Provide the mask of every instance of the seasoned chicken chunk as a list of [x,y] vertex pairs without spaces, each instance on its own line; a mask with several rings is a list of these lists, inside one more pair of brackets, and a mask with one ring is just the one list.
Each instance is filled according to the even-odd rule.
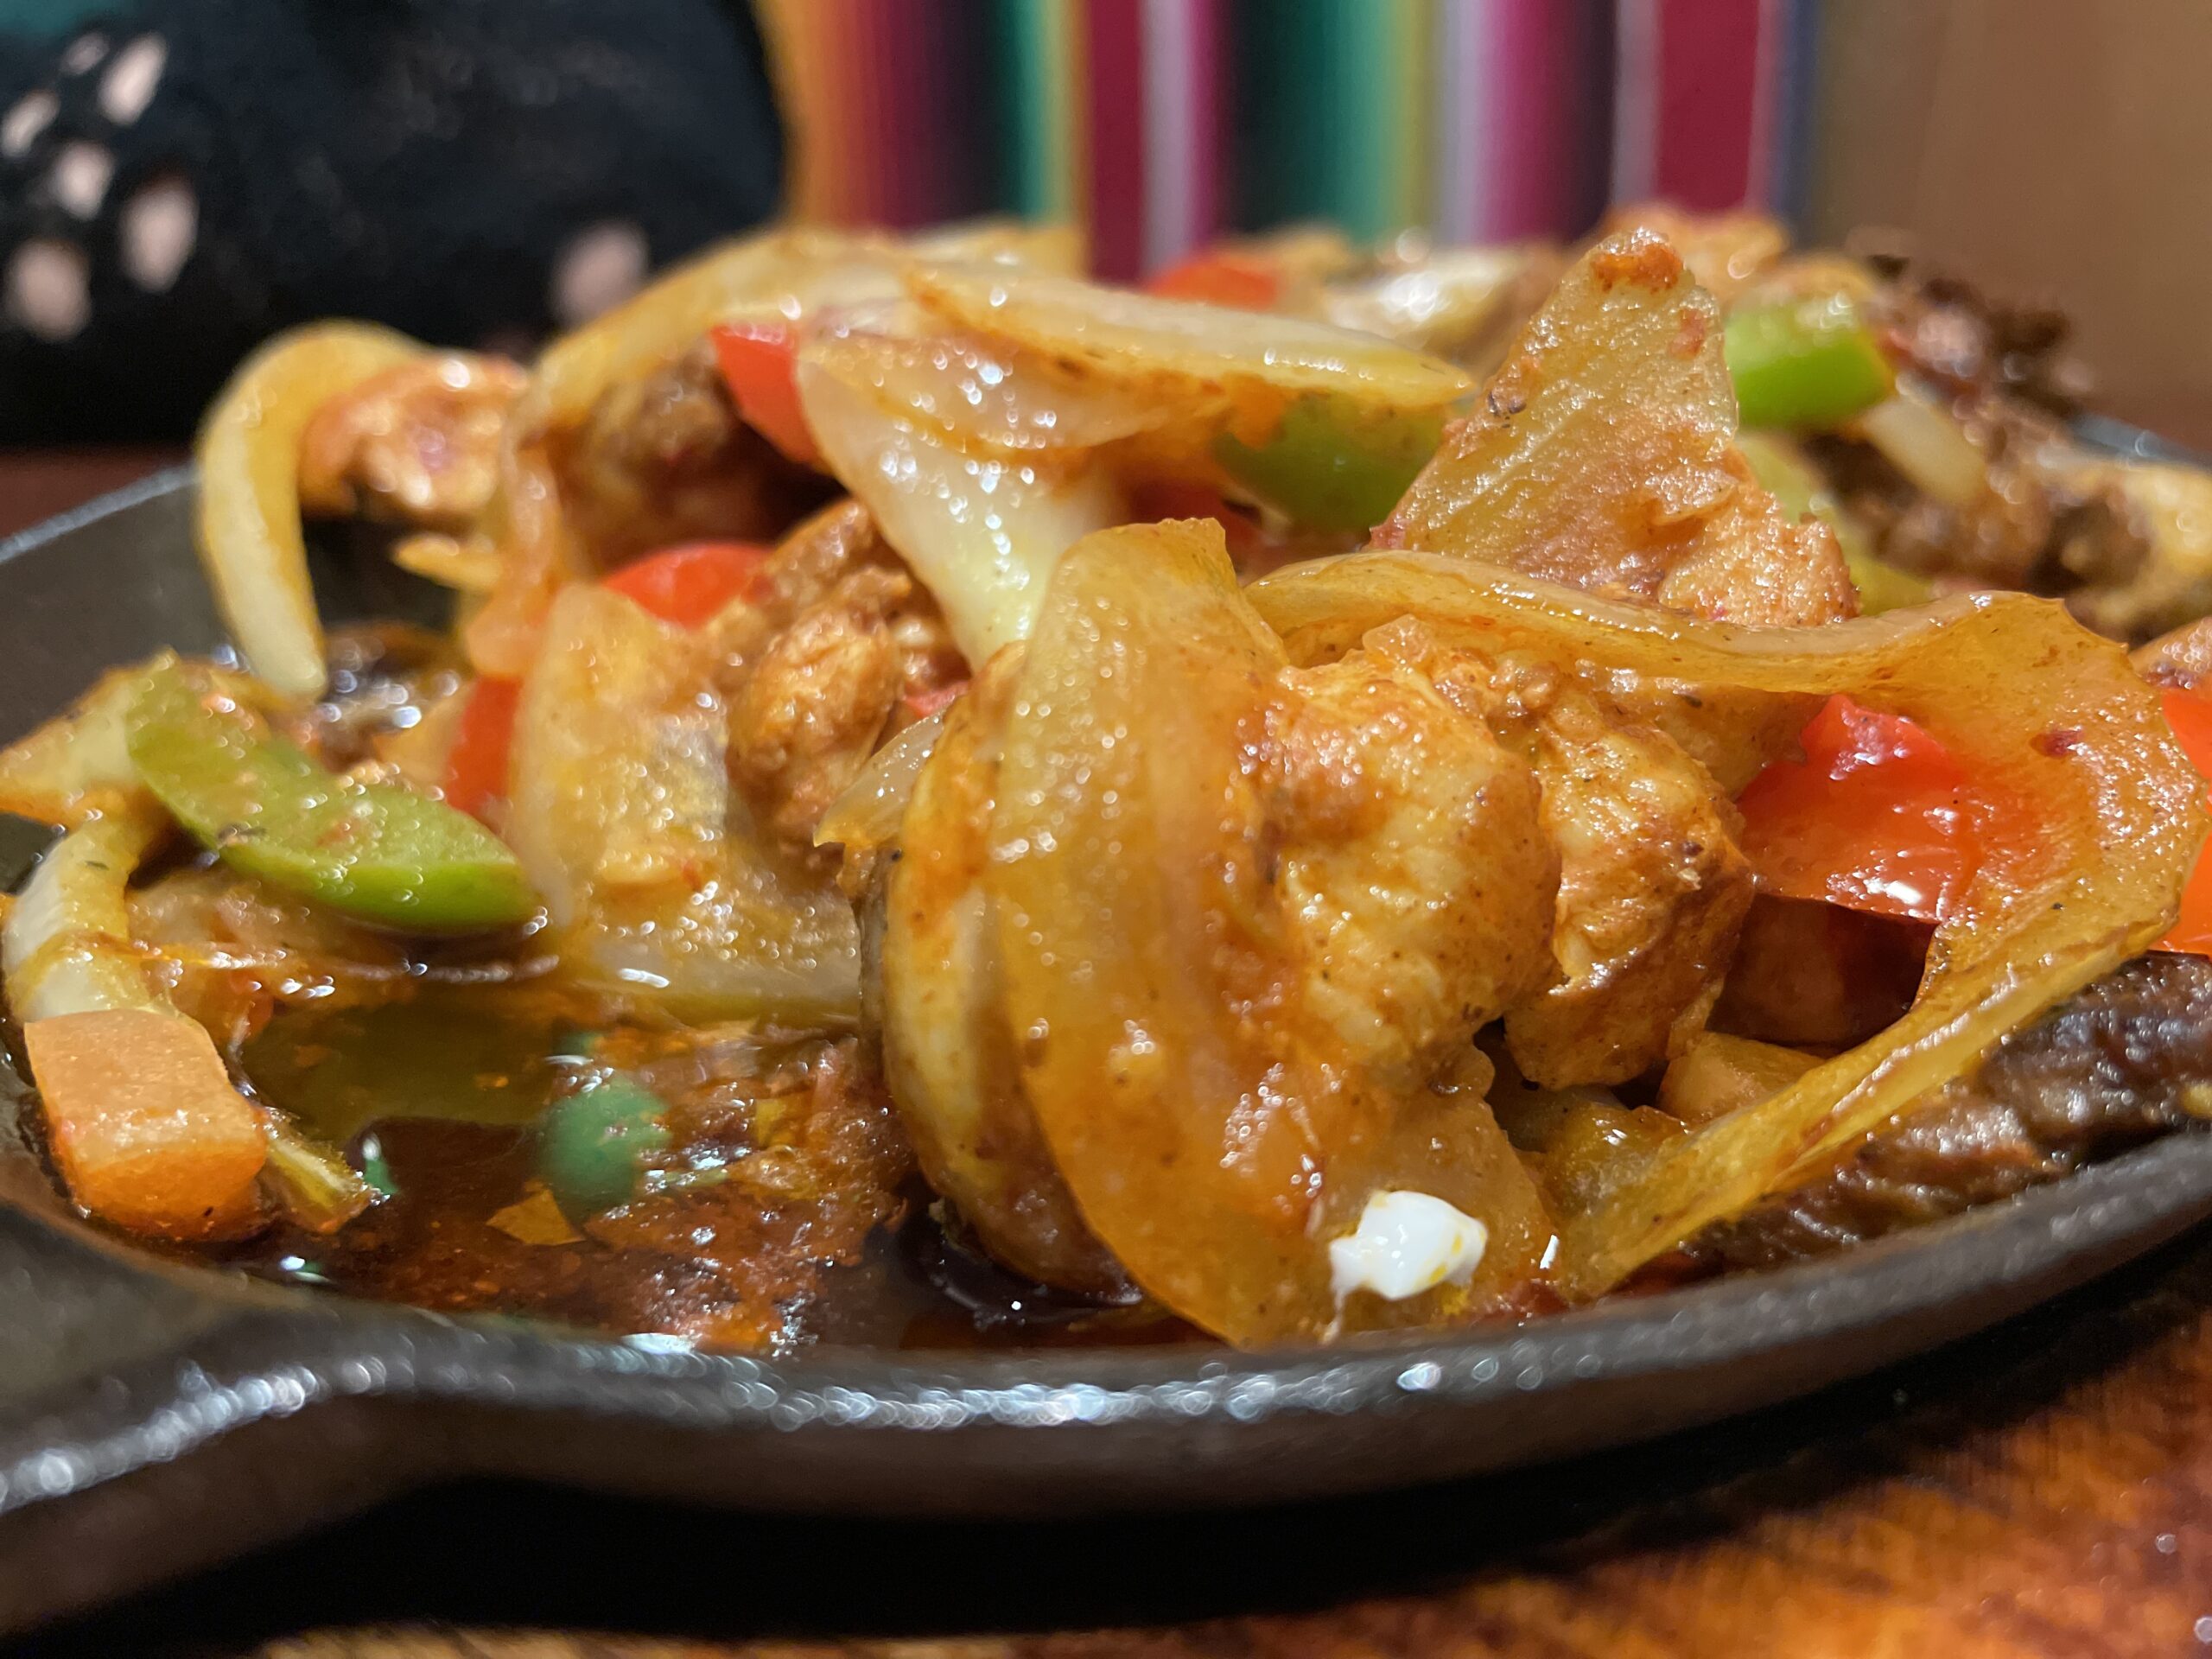
[[724,666],[718,677],[730,706],[730,772],[766,830],[794,850],[809,851],[823,813],[855,778],[897,720],[906,700],[931,696],[964,678],[966,671],[936,607],[857,505],[845,502],[813,517],[788,537],[762,568],[752,601],[715,623]]
[[[1254,692],[1256,707],[1234,762],[1240,778],[1225,820],[1258,860],[1253,898],[1217,922],[1189,918],[1220,938],[1217,961],[1233,986],[1218,1017],[1245,1033],[1285,1028],[1348,1090],[1438,1101],[1466,1084],[1475,1030],[1540,988],[1548,977],[1558,861],[1541,832],[1537,779],[1483,721],[1447,702],[1418,664],[1382,652],[1357,652],[1313,670],[1280,669]],[[1097,1291],[1120,1283],[1120,1269],[1090,1230],[1060,1177],[1024,1088],[1022,1041],[1004,1014],[1000,903],[991,890],[990,842],[1004,734],[1019,655],[997,657],[952,718],[918,786],[887,887],[876,969],[887,1072],[926,1174],[998,1258],[1048,1282]],[[1313,1101],[1308,1135],[1322,1141],[1331,1104]],[[1274,1088],[1296,1093],[1287,1066]]]
[[709,341],[704,340],[652,374],[613,385],[600,397],[578,428],[549,434],[563,506],[582,545],[607,564],[676,543],[701,538],[766,539],[777,535],[829,493],[820,475],[786,459],[741,418],[721,377]]
[[902,683],[897,646],[887,619],[890,608],[912,593],[910,580],[887,571],[870,571],[847,579],[830,598],[802,613],[791,626],[773,637],[741,683],[733,703],[729,759],[733,774],[761,813],[766,826],[787,842],[809,847],[822,814],[865,765],[899,700]]
[[1542,835],[1537,777],[1484,724],[1447,702],[1416,662],[1358,650],[1325,667],[1284,671],[1254,763],[1265,792],[1278,891],[1284,900],[1287,950],[1309,1009],[1339,1039],[1349,1062],[1418,1087],[1479,1027],[1543,983],[1560,860]]
[[334,515],[363,512],[427,529],[457,531],[470,526],[491,499],[497,480],[499,448],[508,413],[528,380],[524,369],[503,357],[449,352],[410,361],[378,373],[322,404],[302,436],[298,471],[299,498],[307,511]]
[[1562,861],[1553,948],[1559,977],[1506,1014],[1506,1039],[1524,1073],[1545,1086],[1621,1084],[1670,1056],[1700,1027],[1716,999],[1754,889],[1750,866],[1737,845],[1735,811],[1707,770],[1663,733],[1624,719],[1582,690],[1545,671],[1541,690],[1516,675],[1516,694],[1529,702],[1557,689],[1529,734],[1544,797],[1544,826]]
[[1440,651],[1410,620],[1376,632],[1369,645],[1427,663],[1444,696],[1489,721],[1516,754],[1525,756],[1542,789],[1541,830],[1560,863],[1548,982],[1508,1009],[1504,1029],[1517,1066],[1533,1081],[1549,1088],[1623,1083],[1668,1058],[1702,1026],[1717,997],[1752,895],[1751,871],[1736,841],[1738,824],[1732,805],[1709,771],[1670,737],[1548,664],[1515,656],[1495,660],[1468,650]]

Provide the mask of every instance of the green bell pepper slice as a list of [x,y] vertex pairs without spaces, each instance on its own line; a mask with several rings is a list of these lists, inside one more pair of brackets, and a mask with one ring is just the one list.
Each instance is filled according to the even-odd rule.
[[1894,371],[1872,333],[1847,297],[1831,296],[1741,308],[1729,317],[1725,330],[1725,355],[1736,390],[1741,423],[1747,428],[1829,431],[1893,394]]
[[1238,485],[1300,525],[1326,531],[1365,531],[1386,519],[1441,442],[1442,412],[1371,414],[1339,397],[1318,395],[1298,398],[1286,409],[1275,434],[1255,448],[1225,432],[1213,444],[1213,458]]
[[493,928],[521,923],[536,912],[539,902],[514,855],[473,818],[431,798],[395,785],[359,784],[332,773],[293,744],[271,734],[259,718],[174,663],[153,671],[126,720],[128,753],[143,783],[188,832],[234,868],[359,919],[413,931],[436,931]]

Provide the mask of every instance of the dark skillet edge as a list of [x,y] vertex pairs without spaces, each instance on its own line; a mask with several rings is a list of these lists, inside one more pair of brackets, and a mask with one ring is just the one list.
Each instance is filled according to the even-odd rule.
[[194,467],[188,463],[161,469],[130,484],[0,539],[0,564],[31,550],[153,499],[170,495],[190,488],[194,476]]
[[[1417,1338],[1259,1356],[1205,1349],[1069,1352],[1026,1357],[817,1350],[779,1362],[678,1352],[484,1319],[455,1320],[155,1263],[79,1224],[12,1211],[0,1217],[0,1289],[11,1273],[41,1294],[40,1261],[68,1256],[77,1284],[149,1284],[193,1313],[178,1341],[154,1338],[127,1362],[0,1398],[0,1562],[48,1561],[52,1573],[0,1572],[0,1630],[189,1567],[445,1475],[512,1474],[768,1510],[979,1516],[1250,1504],[1438,1481],[1634,1441],[1798,1395],[1992,1325],[2155,1247],[2212,1213],[2212,1137],[2180,1134],[2021,1197],[1822,1262],[1560,1316],[1525,1328],[1453,1341]],[[136,510],[180,524],[191,472],[177,467],[0,543],[0,564]],[[250,1518],[233,1500],[240,1474],[289,1490]],[[2096,432],[2095,448],[2152,454]]]
[[[1255,1481],[1177,1494],[1178,1501],[1226,1504],[1469,1474],[1689,1426],[1871,1370],[1933,1340],[1965,1335],[2152,1249],[2212,1213],[2212,1136],[2183,1133],[2009,1200],[1834,1258],[1581,1310],[1493,1333],[1248,1354],[1207,1347],[987,1356],[814,1349],[786,1360],[672,1351],[477,1317],[455,1319],[312,1293],[251,1287],[239,1296],[224,1276],[180,1269],[208,1302],[232,1305],[180,1347],[10,1412],[0,1422],[0,1516],[179,1457],[220,1436],[335,1400],[362,1399],[480,1405],[530,1414],[626,1421],[683,1434],[739,1433],[798,1446],[837,1430],[896,1431],[900,1440],[956,1440],[994,1431],[1086,1428],[1098,1456],[1077,1508],[1156,1502],[1163,1494],[1146,1471],[1118,1469],[1106,1440],[1207,1426],[1231,1432],[1386,1414],[1403,1421],[1484,1408],[1511,1430],[1426,1454],[1409,1469],[1370,1459],[1337,1471],[1254,1471]],[[976,1513],[973,1494],[894,1490],[889,1492],[758,1484],[736,1497],[818,1510],[887,1507],[924,1513]],[[571,1451],[527,1431],[511,1446],[482,1446],[470,1471],[558,1474]],[[1182,1478],[1245,1455],[1229,1444],[1199,1439],[1173,1475]],[[653,1471],[616,1471],[613,1484],[658,1488]]]

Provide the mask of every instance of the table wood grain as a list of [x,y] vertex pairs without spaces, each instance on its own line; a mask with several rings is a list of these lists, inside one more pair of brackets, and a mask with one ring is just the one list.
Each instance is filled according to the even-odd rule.
[[1272,1511],[998,1526],[755,1518],[537,1491],[434,1493],[93,1619],[39,1649],[42,1654],[151,1653],[266,1659],[1729,1659],[1778,1654],[1796,1659],[2139,1659],[2212,1651],[2212,1229],[1993,1332],[1823,1395],[1643,1447],[1441,1489]]

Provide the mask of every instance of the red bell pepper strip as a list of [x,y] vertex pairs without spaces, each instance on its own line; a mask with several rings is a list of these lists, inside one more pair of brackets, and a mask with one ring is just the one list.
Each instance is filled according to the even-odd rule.
[[[2212,848],[2199,857],[2183,893],[2179,915],[2172,930],[2154,948],[2166,951],[2212,955]],[[2188,690],[2169,690],[2162,693],[2162,709],[2177,739],[2196,770],[2212,780],[2212,698]]]
[[1148,291],[1162,297],[1204,302],[1229,308],[1264,311],[1273,309],[1281,299],[1281,280],[1278,270],[1266,259],[1226,251],[1217,251],[1196,256],[1160,271],[1146,284]]
[[[645,556],[605,577],[601,585],[626,597],[661,620],[682,627],[697,626],[752,591],[771,550],[747,543],[701,543],[680,545]],[[507,798],[510,751],[520,689],[518,680],[486,676],[470,688],[448,757],[442,790],[447,803],[482,820],[489,805]]]
[[929,690],[906,694],[901,699],[901,707],[912,721],[918,721],[930,717],[949,706],[969,689],[969,680],[963,678]]
[[505,799],[508,792],[509,758],[520,687],[517,680],[489,677],[478,679],[468,692],[447,760],[442,791],[446,803],[482,821],[491,803]]
[[[2033,827],[1969,779],[1941,745],[1912,721],[1871,711],[1841,696],[1830,699],[1801,736],[1806,760],[1778,762],[1756,779],[1738,800],[1745,824],[1743,848],[1763,891],[1783,897],[1822,900],[1855,910],[1923,921],[1941,921],[1986,855],[2002,849],[2004,836],[2031,834]],[[2177,923],[2155,949],[2212,956],[2212,849],[2207,849],[2183,890]],[[2212,696],[2172,689],[2162,693],[2162,708],[2177,741],[2198,771],[2212,782]],[[2063,741],[2064,734],[2051,734],[2038,741]]]
[[1979,869],[2000,815],[1974,792],[1965,772],[1944,747],[1913,721],[1866,709],[1843,696],[1825,704],[1800,737],[1806,760],[1772,765],[1746,788],[1738,801],[1745,825],[1743,846],[1763,892],[1923,922],[1946,918]]
[[679,545],[642,556],[603,578],[601,585],[627,598],[662,620],[686,628],[700,626],[734,601],[751,595],[771,549],[758,544],[732,542],[703,542]]
[[820,466],[821,454],[804,417],[796,384],[796,342],[791,329],[780,324],[738,322],[716,326],[710,335],[721,372],[741,417],[788,459],[806,466]]

